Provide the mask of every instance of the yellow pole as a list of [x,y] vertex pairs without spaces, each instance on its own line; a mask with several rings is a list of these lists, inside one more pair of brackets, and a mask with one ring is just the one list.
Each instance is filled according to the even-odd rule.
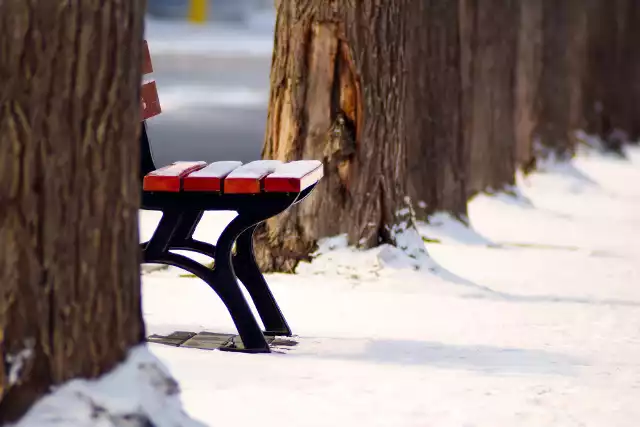
[[207,18],[207,4],[208,0],[189,0],[189,12],[188,16],[189,22],[197,24],[202,24],[206,22]]

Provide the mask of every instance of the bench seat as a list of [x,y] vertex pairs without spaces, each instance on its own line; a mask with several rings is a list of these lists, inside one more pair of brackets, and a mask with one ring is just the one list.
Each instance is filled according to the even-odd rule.
[[151,172],[143,178],[143,191],[148,192],[210,192],[228,194],[248,194],[293,192],[298,193],[315,184],[323,177],[323,166],[320,161],[310,160],[284,163],[272,160],[261,160],[245,164],[235,161],[227,161],[215,162],[208,165],[204,162],[177,162]]

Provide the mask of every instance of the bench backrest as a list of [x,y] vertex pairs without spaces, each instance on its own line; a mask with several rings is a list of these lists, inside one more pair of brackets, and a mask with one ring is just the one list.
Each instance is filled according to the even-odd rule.
[[142,120],[146,120],[161,113],[161,109],[156,84],[154,80],[144,80],[145,76],[153,72],[153,67],[147,42],[143,41],[143,58],[142,69],[143,81],[141,91],[141,110]]
[[161,109],[156,84],[154,80],[146,80],[145,77],[153,72],[153,68],[150,53],[147,42],[143,41],[143,55],[142,70],[143,80],[141,90],[141,116],[142,120],[140,138],[140,157],[141,161],[140,176],[141,183],[145,175],[156,169],[151,150],[146,128],[146,120],[161,113]]

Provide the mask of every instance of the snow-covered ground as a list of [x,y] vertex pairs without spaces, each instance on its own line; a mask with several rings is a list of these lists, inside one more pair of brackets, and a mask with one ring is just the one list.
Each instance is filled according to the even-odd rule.
[[148,17],[145,21],[145,38],[149,43],[151,55],[173,54],[207,56],[231,55],[242,56],[271,56],[273,45],[273,32],[275,25],[275,14],[272,10],[265,12],[252,14],[246,25],[218,23],[210,23],[203,25],[195,25],[185,21],[170,21]]
[[[547,166],[545,171],[518,181],[517,198],[502,195],[477,197],[470,203],[470,229],[441,214],[420,229],[431,257],[440,266],[439,273],[400,268],[388,247],[362,252],[347,248],[339,237],[324,243],[318,257],[293,275],[268,275],[268,280],[300,344],[277,353],[254,355],[148,345],[180,384],[183,407],[190,416],[207,425],[262,426],[517,427],[564,426],[636,427],[640,418],[640,226],[640,149],[634,148],[628,162],[583,152],[571,165]],[[111,408],[109,419],[99,419],[106,426],[142,426],[147,417],[160,426],[196,425],[180,413],[177,390],[151,355],[137,348],[128,364],[98,383],[76,382],[68,385],[62,400],[44,400],[21,426],[45,425],[47,409],[73,404],[65,413],[105,407]],[[177,330],[235,332],[229,316],[212,291],[198,279],[182,277],[177,269],[150,272],[143,275],[144,311],[149,333],[169,333]],[[196,235],[212,242],[231,214],[207,215]],[[141,212],[141,235],[148,238],[158,219],[155,213]],[[67,422],[62,425],[95,425]]]
[[[193,417],[209,425],[318,426],[577,426],[636,427],[640,418],[640,214],[640,149],[631,149],[629,162],[584,153],[571,165],[555,166],[519,182],[519,198],[479,196],[470,203],[471,230],[441,215],[420,230],[425,237],[442,243],[427,243],[428,252],[447,273],[439,275],[396,268],[386,263],[385,248],[359,253],[334,240],[313,263],[302,265],[296,275],[269,275],[268,280],[300,343],[284,354],[248,355],[149,345],[154,354],[164,361],[180,384],[185,408]],[[233,324],[216,296],[198,279],[179,277],[180,272],[172,269],[144,275],[144,309],[149,333],[166,333],[178,330],[234,332]],[[230,215],[207,215],[196,235],[212,241]],[[149,237],[158,216],[145,212],[142,217],[142,234]]]
[[262,90],[245,87],[230,87],[206,85],[181,85],[177,86],[169,86],[162,89],[162,103],[163,113],[180,113],[183,109],[185,114],[192,114],[194,109],[199,108],[212,107],[225,108],[227,109],[236,107],[241,108],[261,106],[268,106],[269,94],[267,90]]
[[204,427],[202,423],[195,421],[184,412],[179,396],[179,386],[167,371],[166,367],[143,346],[132,350],[127,361],[97,381],[75,380],[67,383],[48,396],[36,403],[35,407],[14,427]]

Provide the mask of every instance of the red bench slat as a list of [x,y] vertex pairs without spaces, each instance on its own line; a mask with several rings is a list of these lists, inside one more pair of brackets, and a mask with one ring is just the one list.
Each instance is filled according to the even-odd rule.
[[264,181],[264,192],[300,192],[319,181],[323,176],[323,166],[320,161],[310,160],[304,161],[296,161],[287,163],[280,166],[271,174],[266,177]]
[[215,162],[203,168],[189,174],[183,178],[183,191],[203,191],[220,192],[222,189],[222,185],[224,178],[228,176],[234,170],[242,166],[242,162],[236,161],[223,161],[219,162]]
[[274,160],[263,160],[248,163],[236,169],[227,176],[224,180],[224,194],[253,194],[261,192],[263,185],[263,181],[266,176],[274,172],[282,163]]
[[141,89],[141,112],[142,120],[146,120],[157,115],[161,113],[161,108],[158,95],[157,88],[155,81],[151,81],[144,84]]
[[145,176],[143,182],[143,187],[144,191],[177,192],[181,191],[181,186],[182,178],[193,172],[203,168],[206,166],[206,162],[177,162],[154,171]]

